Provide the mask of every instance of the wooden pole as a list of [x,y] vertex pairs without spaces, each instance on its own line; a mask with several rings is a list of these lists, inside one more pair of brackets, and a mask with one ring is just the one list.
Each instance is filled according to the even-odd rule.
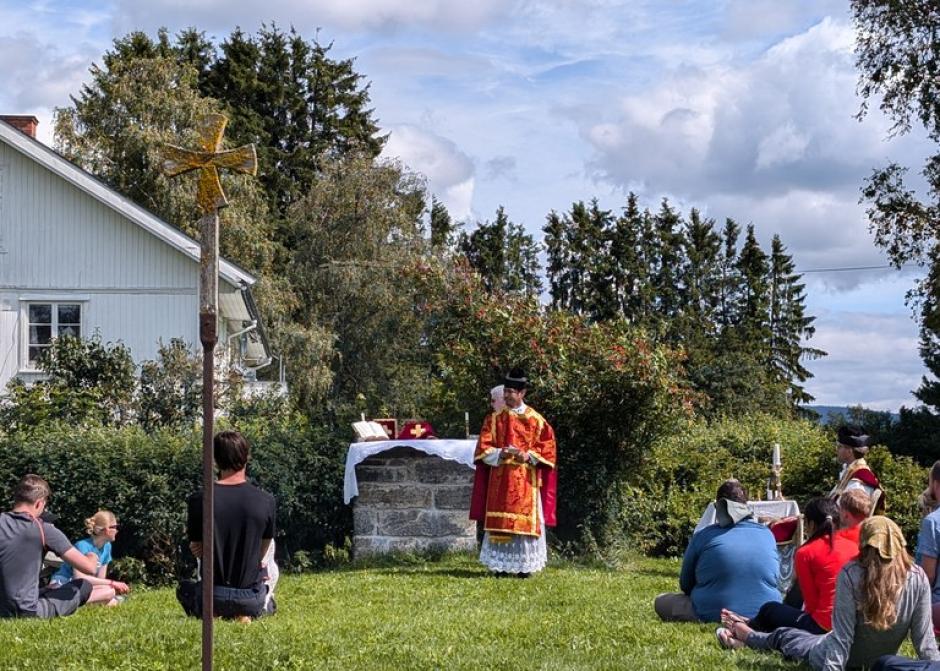
[[200,274],[200,338],[203,348],[203,379],[202,398],[203,420],[203,466],[202,473],[203,489],[202,528],[203,549],[201,565],[202,569],[202,671],[213,671],[213,627],[214,621],[213,598],[214,576],[214,470],[213,465],[214,409],[214,354],[217,341],[218,305],[218,242],[219,220],[218,211],[215,210],[199,219],[202,236]]

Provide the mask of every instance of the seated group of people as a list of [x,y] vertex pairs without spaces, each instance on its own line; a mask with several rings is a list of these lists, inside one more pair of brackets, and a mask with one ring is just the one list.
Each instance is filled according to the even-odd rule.
[[[14,506],[9,512],[0,513],[0,617],[28,617],[49,618],[70,615],[87,602],[117,605],[130,589],[126,583],[106,578],[111,560],[111,543],[115,540],[119,526],[112,512],[102,510],[86,520],[87,538],[73,545],[55,525],[45,508],[52,493],[48,483],[40,475],[28,474],[20,480],[13,492]],[[248,443],[237,431],[224,431],[214,437],[214,457],[220,476],[214,484],[214,551],[213,610],[215,615],[245,621],[276,610],[273,594],[278,575],[274,560],[275,502],[274,496],[247,482],[246,472],[250,451]],[[189,498],[187,530],[191,549],[198,562],[202,560],[202,491]],[[202,614],[201,585],[198,581],[182,581],[176,593],[185,613],[198,617]],[[46,551],[51,551],[64,561],[46,586],[39,585]]]
[[[922,523],[917,564],[908,553],[903,533],[893,521],[882,515],[884,500],[882,487],[864,460],[868,439],[859,429],[847,428],[839,432],[838,456],[844,467],[839,483],[828,497],[811,500],[804,510],[808,539],[795,553],[796,584],[784,602],[777,587],[779,564],[775,538],[769,528],[753,519],[743,487],[734,479],[721,484],[716,497],[717,523],[695,533],[684,556],[680,576],[681,593],[659,595],[653,607],[664,621],[721,622],[715,634],[721,647],[776,650],[788,658],[806,661],[813,669],[838,669],[870,667],[884,671],[910,669],[940,670],[940,657],[935,636],[934,613],[940,626],[940,587],[937,583],[937,558],[940,553],[940,508],[929,514]],[[932,467],[926,501],[940,501],[940,461]],[[900,644],[909,636],[920,661],[912,661],[896,656]]]
[[[46,618],[69,615],[86,603],[101,603],[113,606],[130,590],[129,586],[121,581],[108,579],[107,574],[111,558],[111,544],[115,539],[119,528],[115,515],[103,509],[84,521],[88,536],[73,546],[53,522],[45,509],[51,493],[48,483],[38,475],[28,474],[20,480],[13,492],[14,505],[11,511],[0,513],[0,617],[33,617]],[[39,586],[46,550],[51,550],[64,561],[45,586]]]

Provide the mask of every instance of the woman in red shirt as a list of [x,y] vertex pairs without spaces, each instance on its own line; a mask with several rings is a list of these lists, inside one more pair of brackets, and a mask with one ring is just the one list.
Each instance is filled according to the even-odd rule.
[[780,627],[794,627],[821,635],[831,629],[831,616],[835,593],[836,577],[843,566],[859,554],[858,543],[835,533],[839,512],[835,502],[827,498],[816,498],[807,505],[804,514],[810,537],[795,553],[795,568],[804,601],[803,610],[781,603],[771,602],[764,604],[756,616],[749,621],[735,613],[726,610],[722,612],[722,623],[728,628],[736,621],[746,622],[754,630],[768,632]]

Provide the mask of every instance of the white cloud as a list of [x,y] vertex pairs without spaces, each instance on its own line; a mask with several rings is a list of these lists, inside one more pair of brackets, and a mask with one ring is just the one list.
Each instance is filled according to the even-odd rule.
[[829,356],[807,364],[816,377],[806,384],[808,391],[816,397],[815,403],[823,405],[851,405],[860,404],[870,408],[895,411],[903,404],[910,406],[917,404],[910,392],[918,385],[923,369],[917,350],[917,328],[908,315],[901,313],[892,315],[842,311],[821,313],[817,321],[818,335],[811,340],[811,344],[829,352]]
[[412,125],[399,125],[391,128],[389,139],[383,151],[383,156],[397,158],[409,167],[427,177],[430,191],[438,196],[448,209],[453,217],[458,220],[470,215],[475,181],[473,161],[450,140]]
[[254,0],[205,0],[195,3],[182,0],[154,0],[144,3],[133,0],[116,0],[114,17],[115,32],[123,33],[133,29],[152,29],[164,25],[174,29],[195,25],[207,30],[229,29],[236,24],[251,32],[263,22],[275,22],[284,26],[294,25],[300,31],[309,32],[319,27],[345,31],[390,30],[421,27],[456,32],[475,31],[507,10],[503,3],[496,0],[477,0],[471,3],[460,0],[423,0],[419,2],[399,0],[268,0],[262,11]]

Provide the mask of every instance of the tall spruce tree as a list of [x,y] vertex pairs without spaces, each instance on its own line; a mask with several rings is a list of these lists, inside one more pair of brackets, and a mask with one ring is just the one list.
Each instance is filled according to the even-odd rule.
[[612,224],[609,249],[611,288],[616,305],[618,314],[637,324],[644,323],[646,314],[644,289],[648,288],[648,270],[641,256],[640,244],[643,233],[642,213],[635,193],[631,192],[621,213]]
[[470,233],[461,232],[457,247],[470,264],[480,275],[487,290],[491,292],[503,291],[536,296],[541,292],[540,265],[538,259],[540,248],[531,235],[526,233],[523,227],[510,221],[503,206],[498,206],[495,220],[482,222]]
[[772,376],[789,387],[789,396],[795,410],[797,406],[813,401],[813,397],[807,393],[802,383],[812,377],[812,373],[801,364],[803,359],[814,359],[827,355],[823,350],[804,346],[804,341],[812,337],[815,332],[813,324],[815,317],[805,315],[805,285],[800,281],[802,276],[796,273],[792,257],[788,254],[778,234],[772,239],[770,262],[769,341],[769,365]]
[[433,195],[429,215],[430,241],[433,249],[438,250],[448,250],[454,242],[454,236],[456,227],[445,205]]
[[546,277],[549,283],[549,290],[551,297],[550,305],[554,309],[567,309],[570,302],[571,290],[570,265],[570,253],[564,220],[562,216],[553,210],[546,217],[546,222],[543,228],[546,257]]

